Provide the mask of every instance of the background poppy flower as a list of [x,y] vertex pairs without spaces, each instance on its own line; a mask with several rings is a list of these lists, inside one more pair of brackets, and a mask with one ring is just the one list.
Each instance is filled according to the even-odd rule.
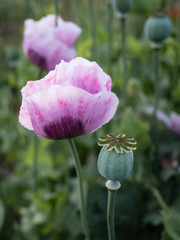
[[34,19],[27,19],[25,22],[25,26],[23,40],[23,48],[25,53],[32,62],[39,67],[47,71],[53,70],[58,63],[62,60],[67,61],[67,62],[73,59],[76,55],[76,51],[73,45],[76,40],[80,34],[81,30],[75,23],[71,22],[67,22],[63,20],[59,15],[58,20],[58,24],[59,25],[55,26],[55,15],[48,15],[37,21],[32,20]]

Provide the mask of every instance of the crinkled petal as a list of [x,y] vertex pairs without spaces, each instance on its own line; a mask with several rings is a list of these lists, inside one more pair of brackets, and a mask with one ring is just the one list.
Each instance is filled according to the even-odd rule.
[[69,21],[64,21],[62,18],[58,17],[58,26],[54,29],[55,31],[55,37],[60,41],[67,45],[67,46],[72,47],[75,42],[81,33],[82,32],[81,28],[74,23]]
[[30,130],[34,130],[33,129],[29,113],[24,99],[29,96],[37,92],[45,90],[49,88],[51,84],[53,84],[55,73],[55,71],[52,71],[48,73],[43,79],[35,81],[28,81],[26,85],[26,86],[23,87],[21,91],[22,95],[22,103],[20,108],[19,117],[19,122],[25,127]]
[[78,57],[67,63],[62,61],[60,65],[56,66],[56,82],[57,84],[66,85],[72,85],[76,87],[78,87],[87,91],[90,93],[95,94],[101,91],[110,91],[112,82],[110,76],[105,73],[99,65],[95,62],[91,62],[83,58],[79,57]]
[[50,71],[43,79],[35,81],[28,81],[26,85],[22,88],[21,92],[23,97],[28,97],[28,96],[40,91],[48,89],[50,86],[50,85],[54,84],[54,80],[56,72],[54,71]]
[[25,101],[22,101],[22,104],[20,108],[19,117],[19,121],[21,124],[21,125],[30,130],[34,130],[32,125],[30,115],[26,105]]
[[56,16],[52,14],[45,16],[40,21],[36,22],[38,25],[38,27],[42,29],[44,27],[49,28],[52,30],[55,37],[57,39],[66,45],[70,47],[72,47],[74,43],[77,39],[81,33],[82,31],[80,27],[74,23],[70,21],[64,21],[59,15],[58,18],[57,26],[55,26]]
[[31,95],[25,99],[28,110],[30,114],[32,125],[36,134],[41,137],[52,139],[56,139],[69,138],[81,135],[87,133],[92,132],[96,130],[109,121],[114,115],[116,111],[118,103],[118,99],[114,93],[107,91],[103,91],[97,94],[91,94],[79,88],[69,86],[53,85],[47,90],[35,93],[36,94]]

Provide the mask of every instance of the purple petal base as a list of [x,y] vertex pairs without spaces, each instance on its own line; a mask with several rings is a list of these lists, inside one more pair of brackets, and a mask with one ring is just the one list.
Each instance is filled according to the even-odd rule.
[[46,58],[39,54],[35,51],[33,49],[29,49],[28,54],[30,60],[36,65],[42,69],[47,70],[48,70]]
[[82,123],[79,119],[75,119],[71,117],[63,117],[58,121],[50,123],[52,124],[47,125],[44,127],[44,131],[47,136],[47,138],[52,139],[58,139],[71,138],[77,136],[83,135],[84,133],[84,128]]

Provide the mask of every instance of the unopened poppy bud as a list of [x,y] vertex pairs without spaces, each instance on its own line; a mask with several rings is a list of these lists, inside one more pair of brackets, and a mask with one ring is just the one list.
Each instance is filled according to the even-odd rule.
[[131,137],[127,136],[124,134],[120,134],[116,136],[111,134],[109,134],[105,137],[101,137],[100,136],[98,144],[101,146],[105,146],[101,149],[99,156],[98,157],[98,170],[101,175],[107,179],[111,180],[112,181],[118,181],[123,179],[127,177],[130,173],[132,169],[133,165],[133,151],[131,151],[136,149],[136,141]]
[[162,14],[156,14],[155,16],[151,17],[146,21],[145,26],[145,36],[150,40],[156,43],[160,43],[164,40],[170,35],[172,30],[172,26],[171,21],[169,17]]
[[116,4],[117,8],[118,11],[124,14],[126,13],[131,9],[133,4],[133,0],[116,0]]

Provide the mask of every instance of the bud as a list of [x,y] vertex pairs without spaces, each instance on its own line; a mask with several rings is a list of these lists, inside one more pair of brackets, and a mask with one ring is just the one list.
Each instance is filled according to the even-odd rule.
[[113,181],[118,181],[123,179],[127,177],[130,173],[132,169],[133,165],[133,151],[131,151],[136,149],[136,141],[131,137],[127,136],[124,134],[120,134],[116,136],[112,134],[109,134],[105,137],[101,137],[100,136],[98,144],[101,146],[105,146],[101,149],[99,156],[98,157],[98,170],[101,175],[106,178]]
[[126,13],[132,8],[133,0],[116,0],[116,6],[118,11],[124,14]]
[[145,24],[145,36],[150,40],[156,43],[160,43],[164,40],[170,35],[172,30],[172,26],[171,21],[169,17],[162,14],[156,14],[156,15],[148,19]]

